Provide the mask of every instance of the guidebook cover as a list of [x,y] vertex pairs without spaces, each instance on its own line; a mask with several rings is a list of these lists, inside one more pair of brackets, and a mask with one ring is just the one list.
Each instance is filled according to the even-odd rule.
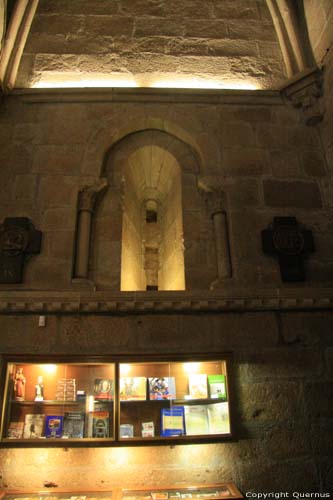
[[84,432],[85,416],[84,412],[65,412],[64,417],[63,438],[84,438]]
[[185,419],[186,435],[205,435],[210,433],[209,428],[207,409],[205,405],[191,405],[185,407]]
[[98,379],[100,378],[94,380],[94,395],[95,399],[102,400],[109,400],[113,399],[114,395],[114,385],[113,380],[109,379]]
[[89,413],[88,430],[88,437],[99,438],[105,438],[109,437],[109,422],[110,416],[108,411],[94,411]]
[[175,399],[176,395],[175,378],[173,377],[157,377],[153,378],[149,378],[149,399],[152,400]]
[[184,406],[176,406],[169,408],[161,408],[161,436],[177,436],[185,434],[184,415]]
[[147,385],[147,381],[146,377],[120,377],[120,401],[128,400],[126,401],[137,400],[146,400]]
[[24,427],[23,438],[28,439],[32,439],[39,438],[43,436],[44,428],[44,424],[45,414],[25,414],[25,420]]
[[226,385],[226,380],[225,375],[219,374],[215,375],[209,375],[208,378],[208,382],[209,388],[210,398],[216,398],[225,401],[227,400]]
[[131,424],[121,424],[120,427],[120,438],[130,438],[134,437],[134,426]]
[[7,437],[13,439],[21,439],[23,435],[24,426],[24,422],[18,421],[11,421],[8,428]]
[[45,427],[45,437],[50,438],[58,438],[62,436],[63,426],[64,417],[63,416],[55,415],[48,415],[46,416]]
[[222,402],[220,403],[207,405],[207,409],[209,426],[209,430],[210,434],[226,434],[230,433],[230,426],[229,407],[227,402]]
[[192,399],[204,399],[208,397],[207,382],[207,375],[205,374],[190,374],[189,377],[189,393]]

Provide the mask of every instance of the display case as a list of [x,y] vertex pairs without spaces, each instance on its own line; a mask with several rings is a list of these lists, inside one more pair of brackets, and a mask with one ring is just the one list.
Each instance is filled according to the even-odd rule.
[[48,359],[15,357],[5,360],[6,367],[1,428],[1,443],[8,446],[21,445],[25,446],[74,445],[98,443],[102,445],[151,444],[169,441],[176,442],[210,441],[232,438],[232,411],[230,402],[229,355],[200,356],[190,356],[137,358],[120,356],[99,358],[93,361]]
[[209,485],[186,486],[158,487],[159,488],[150,487],[134,489],[129,489],[115,488],[109,491],[90,491],[54,492],[0,492],[0,500],[144,500],[195,499],[220,500],[228,498],[235,500],[243,499],[244,497],[233,482],[221,483]]

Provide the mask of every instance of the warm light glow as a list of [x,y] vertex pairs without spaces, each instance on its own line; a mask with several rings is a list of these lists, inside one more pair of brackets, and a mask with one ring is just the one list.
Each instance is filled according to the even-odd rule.
[[184,371],[189,374],[192,373],[199,373],[200,369],[200,363],[198,362],[193,362],[189,363],[183,363]]
[[31,88],[101,88],[124,87],[128,88],[131,87],[137,87],[137,84],[133,78],[129,75],[117,75],[91,74],[93,75],[85,74],[59,73],[48,72],[50,73],[43,73],[40,79],[33,84]]
[[129,463],[130,457],[137,451],[133,449],[119,448],[115,448],[117,449],[113,450],[112,464],[113,468],[115,464],[117,466],[122,466],[130,464]]
[[[173,450],[173,458],[175,462],[181,465],[189,467],[198,463],[203,463],[208,462],[211,454],[211,450],[210,445],[201,444],[197,445],[191,444],[193,445],[180,446],[176,446]],[[189,489],[194,488],[190,484],[187,488]]]
[[157,88],[169,88],[210,89],[216,89],[245,90],[255,90],[259,87],[252,82],[244,81],[221,81],[223,82],[207,80],[198,78],[188,77],[190,78],[178,78],[167,80],[158,80],[150,86]]
[[153,75],[145,74],[141,75],[121,74],[114,73],[110,74],[98,73],[86,73],[54,72],[43,72],[39,80],[32,84],[32,88],[111,88],[124,87],[129,88],[136,87],[180,89],[211,89],[250,90],[255,90],[261,87],[254,81],[229,79],[223,80],[212,80],[207,78],[190,75],[165,74]]
[[128,364],[120,364],[120,375],[122,376],[126,376],[130,373],[131,369],[131,366]]
[[41,369],[45,372],[51,375],[56,373],[57,369],[57,365],[53,364],[42,364],[44,365],[40,365]]

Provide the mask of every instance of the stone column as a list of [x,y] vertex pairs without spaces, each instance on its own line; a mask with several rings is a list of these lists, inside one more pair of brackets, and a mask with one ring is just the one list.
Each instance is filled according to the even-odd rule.
[[14,88],[19,67],[23,52],[30,29],[39,1],[40,0],[17,0],[11,16],[1,52],[0,67],[0,76],[1,86],[4,94]]
[[221,190],[215,190],[204,193],[207,207],[212,218],[214,230],[216,255],[217,273],[217,279],[211,284],[211,288],[215,288],[220,283],[226,279],[231,278],[232,274],[232,271],[230,255],[228,232],[225,193]]
[[78,221],[76,249],[75,272],[75,278],[86,279],[88,278],[88,274],[89,254],[90,248],[91,228],[92,216],[97,197],[100,193],[106,189],[107,185],[107,181],[103,178],[99,183],[92,186],[86,186],[79,192],[78,215]]
[[6,18],[6,0],[0,0],[0,52],[1,52],[3,41],[4,36],[5,32]]
[[311,45],[307,28],[307,24],[304,9],[303,0],[266,0],[267,5],[270,12],[286,67],[287,73],[289,78],[309,68],[314,68],[316,64]]

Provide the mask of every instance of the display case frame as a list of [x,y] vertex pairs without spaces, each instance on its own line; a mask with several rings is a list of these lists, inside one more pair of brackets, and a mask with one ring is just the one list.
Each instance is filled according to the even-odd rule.
[[[234,393],[231,373],[232,359],[232,353],[221,352],[217,353],[163,354],[147,354],[143,355],[127,354],[82,356],[70,355],[63,356],[57,355],[15,355],[1,354],[2,363],[1,384],[3,399],[1,403],[1,422],[0,447],[61,447],[124,446],[187,444],[231,441],[236,439],[234,422],[233,397]],[[14,439],[8,437],[9,413],[13,398],[9,384],[9,377],[8,366],[31,365],[34,364],[62,364],[87,366],[91,365],[108,364],[114,366],[114,398],[112,423],[113,427],[113,436],[105,438],[86,437],[82,438],[56,439]],[[177,398],[172,400],[152,401],[148,395],[149,387],[149,379],[147,375],[147,398],[142,401],[132,401],[128,402],[121,399],[120,392],[121,370],[124,365],[153,366],[159,364],[174,367],[181,363],[185,365],[202,363],[204,367],[220,363],[224,371],[227,397],[226,401],[214,401],[210,398],[196,399]],[[136,431],[132,437],[123,437],[119,427],[125,423],[123,418],[126,414],[123,410],[126,406],[132,410],[136,408],[137,414],[141,416],[149,407],[154,409],[161,414],[161,427],[162,425],[162,415],[161,408],[174,408],[183,406],[191,409],[190,413],[207,405],[212,411],[218,409],[217,404],[227,410],[228,426],[228,432],[212,432],[196,434],[160,435],[161,431],[157,425],[157,431],[150,437],[149,432],[143,436]],[[37,403],[33,401],[27,401],[23,404],[33,407],[37,404],[47,407],[47,403]],[[181,416],[185,423],[185,415]]]
[[177,499],[181,500],[185,498],[195,500],[202,497],[206,500],[221,500],[226,499],[237,500],[245,498],[233,482],[224,482],[222,483],[206,484],[173,486],[169,485],[156,487],[152,486],[143,488],[139,487],[124,488],[120,487],[111,488],[108,490],[90,490],[92,491],[72,489],[74,490],[67,490],[58,489],[55,491],[37,491],[32,490],[16,491],[11,490],[7,491],[0,491],[0,500],[37,500],[47,500],[50,498],[54,500],[125,500],[130,498],[133,500],[140,500],[149,498],[152,500],[164,500],[163,495],[167,494],[168,500]]

